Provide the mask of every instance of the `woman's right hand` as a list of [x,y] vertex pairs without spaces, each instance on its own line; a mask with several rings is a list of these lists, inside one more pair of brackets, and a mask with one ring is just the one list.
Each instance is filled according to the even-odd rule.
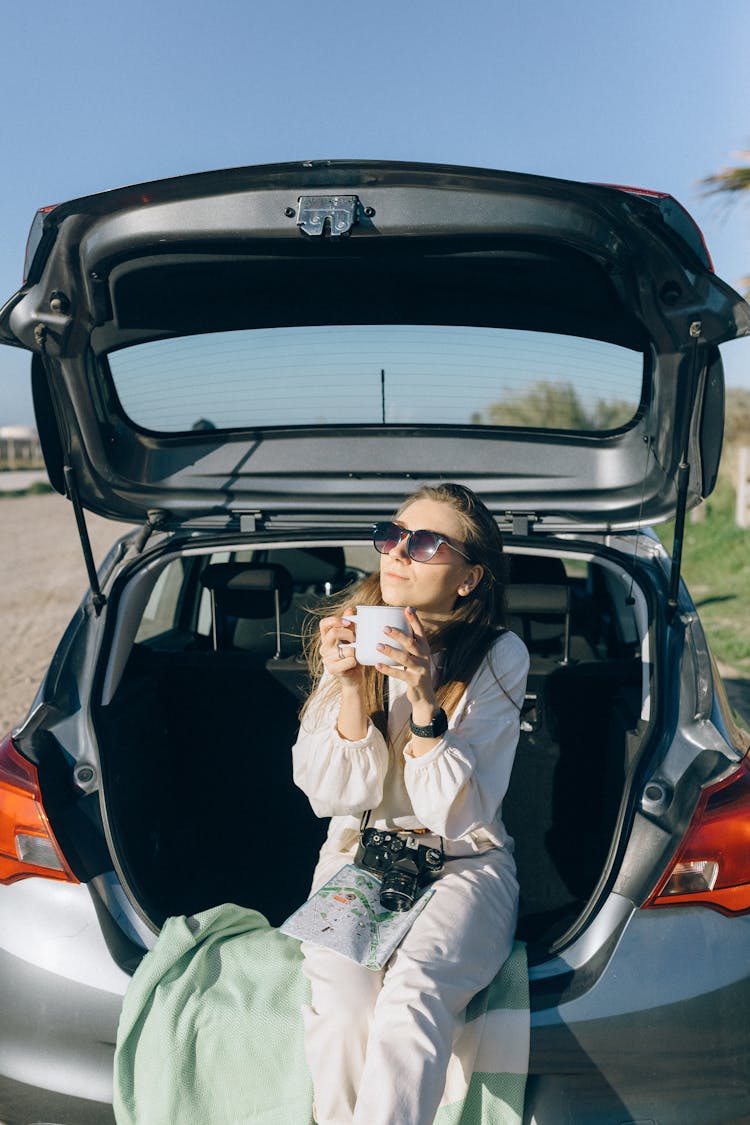
[[[321,639],[321,656],[326,671],[341,681],[342,685],[359,685],[362,680],[362,668],[357,662],[354,652],[355,632],[355,624],[344,617],[330,616],[322,619],[319,627]],[[346,607],[343,613],[347,616],[356,614],[355,607]],[[339,647],[344,645],[351,646],[345,649]]]

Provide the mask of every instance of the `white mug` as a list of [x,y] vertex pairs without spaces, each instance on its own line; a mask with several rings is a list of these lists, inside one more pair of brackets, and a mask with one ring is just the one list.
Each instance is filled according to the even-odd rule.
[[355,656],[360,665],[373,665],[380,663],[395,667],[399,666],[399,661],[388,657],[383,653],[378,651],[376,646],[381,642],[399,648],[394,639],[383,632],[387,625],[411,634],[403,607],[357,605],[356,616],[346,616],[346,620],[352,622],[356,628]]

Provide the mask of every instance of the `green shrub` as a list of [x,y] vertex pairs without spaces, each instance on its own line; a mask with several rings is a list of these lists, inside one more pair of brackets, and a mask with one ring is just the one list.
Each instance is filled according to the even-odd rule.
[[[682,574],[698,609],[710,645],[715,656],[744,676],[750,675],[750,530],[739,528],[735,522],[735,492],[727,480],[721,478],[714,493],[703,505],[703,519],[694,522],[689,515],[686,524],[683,547]],[[672,550],[673,524],[666,524],[655,529],[668,550]]]

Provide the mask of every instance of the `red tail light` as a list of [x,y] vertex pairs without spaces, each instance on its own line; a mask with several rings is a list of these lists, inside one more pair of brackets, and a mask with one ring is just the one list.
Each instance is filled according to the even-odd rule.
[[57,205],[51,205],[38,209],[34,217],[27,240],[25,255],[23,274],[23,283],[25,284],[29,277],[32,263],[37,250],[40,244],[43,234],[43,225],[46,215],[55,210]]
[[601,184],[607,187],[660,202],[660,209],[664,219],[704,260],[709,270],[715,272],[712,259],[707,247],[702,231],[692,216],[681,203],[668,193],[620,184]]
[[43,808],[36,767],[17,751],[9,735],[0,744],[0,883],[8,884],[27,877],[37,876],[70,882],[78,882],[68,867],[57,844]]
[[708,905],[726,914],[750,913],[750,766],[744,761],[739,769],[727,778],[704,791],[678,854],[653,894],[644,905],[648,907],[694,904]]

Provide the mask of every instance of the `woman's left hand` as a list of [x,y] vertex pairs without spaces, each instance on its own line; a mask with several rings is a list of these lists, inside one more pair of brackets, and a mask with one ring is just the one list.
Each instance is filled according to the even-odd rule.
[[400,668],[380,663],[375,666],[383,674],[403,681],[406,685],[406,695],[411,704],[415,721],[419,722],[422,715],[425,725],[430,722],[438,706],[432,682],[431,651],[424,628],[416,612],[410,608],[406,608],[405,613],[412,635],[390,626],[384,631],[393,637],[394,645],[378,644],[378,650],[388,657],[399,662]]

